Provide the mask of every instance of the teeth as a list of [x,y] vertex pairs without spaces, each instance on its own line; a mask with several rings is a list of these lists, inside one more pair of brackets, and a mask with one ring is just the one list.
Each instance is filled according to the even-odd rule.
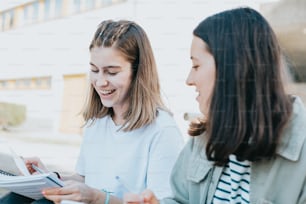
[[100,92],[104,95],[106,95],[111,93],[115,90],[103,90]]

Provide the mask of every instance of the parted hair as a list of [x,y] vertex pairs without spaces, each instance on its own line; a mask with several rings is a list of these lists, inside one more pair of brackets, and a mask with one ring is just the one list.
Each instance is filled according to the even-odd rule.
[[[89,46],[90,51],[95,47],[113,47],[119,51],[132,65],[132,79],[128,95],[129,106],[124,116],[126,122],[123,126],[123,131],[130,131],[152,123],[157,116],[157,109],[162,109],[167,110],[161,98],[159,79],[155,61],[151,45],[145,32],[139,25],[134,22],[125,20],[114,21],[112,20],[104,20],[98,27]],[[101,118],[107,115],[113,115],[113,109],[103,106],[99,96],[92,85],[90,85],[88,94],[83,114],[84,119],[86,122],[90,121],[94,122],[96,118]]]
[[230,10],[224,11],[204,19],[194,30],[193,34],[203,40],[208,46],[211,53],[214,57],[216,64],[216,79],[211,99],[207,120],[190,124],[189,134],[193,136],[204,134],[206,156],[209,160],[214,161],[215,165],[221,166],[227,163],[230,154],[235,154],[239,160],[258,161],[264,159],[272,159],[276,154],[282,133],[291,116],[293,108],[291,98],[285,93],[282,78],[282,53],[276,37],[272,29],[263,16],[253,9],[249,8],[238,8]]

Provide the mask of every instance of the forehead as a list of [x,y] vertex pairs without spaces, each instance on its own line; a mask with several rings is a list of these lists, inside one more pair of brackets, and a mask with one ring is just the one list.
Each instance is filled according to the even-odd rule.
[[105,47],[99,46],[101,47],[95,47],[90,50],[90,60],[92,63],[96,63],[101,64],[101,63],[105,64],[110,63],[129,63],[122,53],[119,50],[112,46],[113,47]]
[[192,59],[197,58],[202,55],[206,53],[207,54],[209,53],[210,54],[208,45],[200,38],[196,36],[194,36],[192,40],[191,48],[190,52],[191,50],[191,57]]
[[191,47],[193,49],[208,50],[209,48],[207,44],[200,38],[196,36],[193,36]]
[[99,57],[110,56],[117,57],[121,55],[119,51],[114,47],[113,46],[109,47],[104,47],[100,46],[98,47],[94,47],[90,50],[90,54],[92,57],[101,56]]

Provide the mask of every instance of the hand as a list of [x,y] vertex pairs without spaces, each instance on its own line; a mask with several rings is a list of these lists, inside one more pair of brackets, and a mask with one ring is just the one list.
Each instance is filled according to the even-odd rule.
[[89,203],[93,203],[95,198],[96,198],[95,193],[95,189],[91,188],[83,183],[78,182],[70,180],[66,182],[65,181],[65,186],[60,188],[54,188],[44,189],[43,193],[44,197],[52,201],[57,204],[60,204],[62,200],[68,200],[81,202],[91,204]]
[[40,172],[36,172],[36,170],[32,168],[32,164],[36,165],[38,167],[44,171],[45,172],[49,172],[48,170],[38,157],[32,157],[28,158],[23,158],[23,159],[28,170],[31,174],[35,174]]
[[148,190],[144,190],[140,195],[129,193],[125,194],[124,197],[124,204],[159,204],[159,202],[158,200],[152,191]]

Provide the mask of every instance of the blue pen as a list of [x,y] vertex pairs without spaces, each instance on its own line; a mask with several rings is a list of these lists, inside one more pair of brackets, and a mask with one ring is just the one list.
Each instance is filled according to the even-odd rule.
[[118,176],[115,177],[118,182],[120,183],[123,188],[124,188],[125,192],[132,192],[128,185]]
[[45,173],[44,171],[37,166],[33,164],[31,165],[34,170],[42,174]]
[[[54,183],[61,187],[63,187],[64,184],[63,184],[61,180],[60,181],[57,177],[55,178],[54,178],[50,176],[45,177]],[[47,173],[45,172],[41,169],[35,165],[34,164],[30,165],[32,166],[32,168],[41,174]]]
[[[136,193],[134,192],[133,192],[129,186],[122,180],[124,179],[122,179],[118,176],[115,177],[117,181],[121,184],[121,186],[126,192],[127,193]],[[140,195],[139,198],[138,198],[134,200],[130,200],[130,202],[136,202],[140,204],[143,204],[144,202],[142,197]]]

